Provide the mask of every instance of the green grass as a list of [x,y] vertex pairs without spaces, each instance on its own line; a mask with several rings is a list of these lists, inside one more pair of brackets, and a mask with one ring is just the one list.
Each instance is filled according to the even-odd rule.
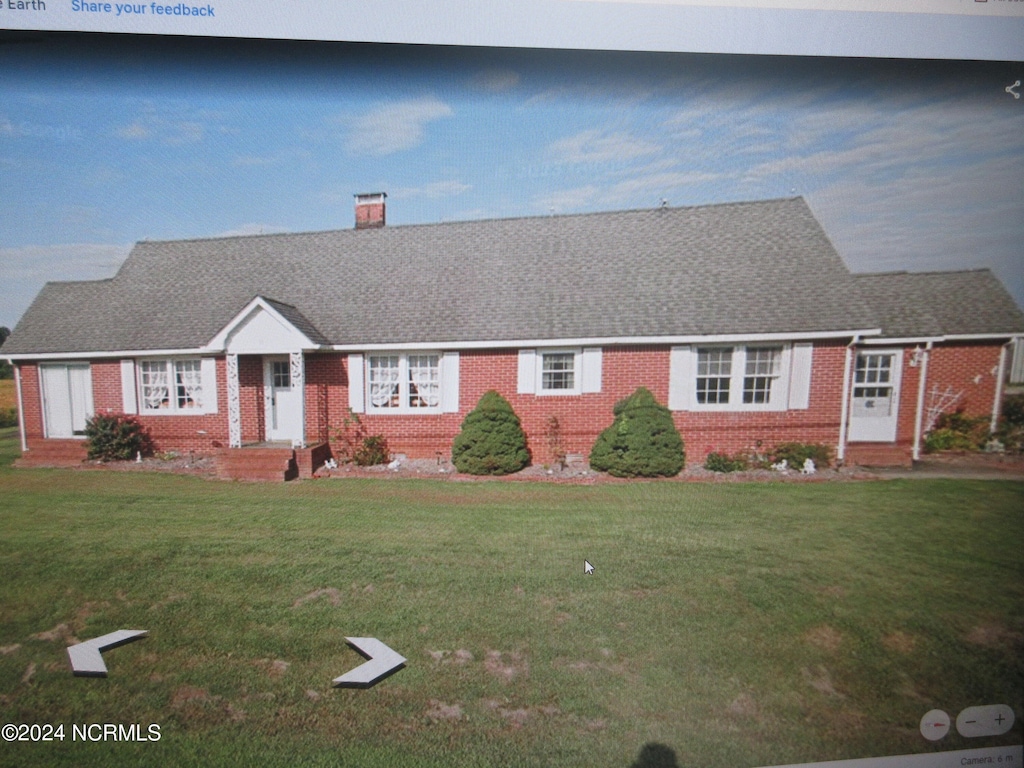
[[[1021,742],[1020,721],[1006,737],[966,741],[953,733],[935,746],[921,739],[917,722],[933,706],[954,714],[971,704],[1003,702],[1024,713],[1024,586],[1019,546],[1024,537],[1024,483],[912,481],[816,484],[691,484],[656,482],[579,487],[527,483],[339,480],[272,485],[225,483],[157,474],[13,469],[0,468],[0,721],[66,724],[64,743],[0,745],[0,765],[75,765],[630,766],[646,745],[665,745],[681,766],[744,766]],[[370,690],[332,689],[330,680],[362,662],[343,636],[376,636],[410,659],[406,668]],[[64,658],[67,634],[84,640],[120,628],[148,629],[150,637],[107,653],[107,679],[72,678]],[[71,723],[161,724],[157,743],[72,743]],[[16,456],[15,437],[0,432],[0,464]],[[56,640],[32,638],[55,629]],[[584,557],[597,569],[583,576]]]

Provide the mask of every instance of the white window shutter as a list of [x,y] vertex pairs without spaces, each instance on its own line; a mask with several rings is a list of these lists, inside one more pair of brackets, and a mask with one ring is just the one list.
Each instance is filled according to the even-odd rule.
[[602,348],[598,347],[583,348],[581,357],[582,361],[582,393],[596,393],[602,390]]
[[202,405],[204,413],[217,413],[218,407],[218,384],[216,374],[216,358],[201,358]]
[[537,355],[535,349],[520,349],[518,357],[518,374],[517,393],[522,394],[536,394],[536,361]]
[[364,412],[364,372],[363,355],[358,353],[348,354],[348,368],[349,406],[352,411],[358,413]]
[[131,359],[123,359],[121,363],[122,409],[125,414],[137,414],[138,410],[135,366],[135,362]]
[[442,411],[448,413],[457,413],[459,409],[459,353],[455,351],[443,353],[441,364],[441,399]]
[[810,386],[812,371],[813,345],[809,343],[798,343],[792,345],[788,405],[789,409],[805,409],[809,408]]
[[678,411],[688,409],[690,400],[690,392],[695,388],[695,376],[693,358],[693,352],[690,346],[677,346],[670,349],[669,391],[668,406],[670,410]]

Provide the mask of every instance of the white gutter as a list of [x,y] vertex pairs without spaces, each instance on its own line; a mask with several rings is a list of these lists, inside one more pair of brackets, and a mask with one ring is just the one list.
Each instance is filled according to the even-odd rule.
[[20,371],[19,366],[14,366],[15,381],[16,391],[21,449],[24,454],[28,450],[24,414],[23,400]]
[[840,429],[836,455],[837,464],[841,465],[845,458],[846,439],[850,397],[852,360],[854,349],[860,340],[859,336],[855,335],[846,348],[844,366]]
[[336,344],[331,346],[332,350],[356,352],[371,350],[445,350],[550,347],[638,345],[663,345],[705,343],[709,344],[724,343],[842,339],[880,333],[880,329],[862,329],[858,330],[816,332],[782,332],[778,333],[652,336],[558,338],[538,339],[515,339],[472,341],[452,341]]
[[990,432],[995,433],[998,427],[998,420],[1000,413],[1007,354],[1009,344],[1001,346],[997,374],[997,378],[990,425]]
[[863,339],[861,343],[866,346],[869,345],[882,346],[900,344],[923,344],[940,343],[948,337],[938,336],[923,336],[921,337],[882,337],[867,339]]
[[948,341],[966,341],[975,340],[998,339],[1002,338],[1007,339],[1011,339],[1018,332],[996,333],[970,334],[948,334],[943,336],[943,340]]
[[921,356],[920,363],[919,384],[918,388],[915,419],[914,438],[912,454],[912,461],[920,460],[924,410],[928,364],[933,342],[929,341],[923,351]]

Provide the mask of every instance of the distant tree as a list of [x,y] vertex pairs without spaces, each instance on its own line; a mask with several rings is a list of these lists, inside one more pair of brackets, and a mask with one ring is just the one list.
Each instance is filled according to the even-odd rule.
[[[8,379],[13,378],[13,367],[4,359],[0,361],[0,379]],[[12,331],[7,326],[0,326],[0,348],[2,346]],[[2,355],[2,350],[0,350],[0,355]]]

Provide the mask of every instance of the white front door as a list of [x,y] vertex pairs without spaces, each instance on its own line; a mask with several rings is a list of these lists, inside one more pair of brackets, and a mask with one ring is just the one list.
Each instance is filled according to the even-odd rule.
[[301,443],[304,429],[302,422],[302,393],[300,387],[293,385],[289,356],[264,357],[264,376],[266,437],[267,441],[287,441],[294,444]]
[[70,364],[40,364],[40,374],[43,405],[45,435],[49,438],[68,438],[84,436],[86,422],[93,414],[93,401],[89,363],[74,363]]
[[873,350],[857,352],[852,395],[849,440],[853,442],[892,442],[896,441],[902,355],[899,350]]

